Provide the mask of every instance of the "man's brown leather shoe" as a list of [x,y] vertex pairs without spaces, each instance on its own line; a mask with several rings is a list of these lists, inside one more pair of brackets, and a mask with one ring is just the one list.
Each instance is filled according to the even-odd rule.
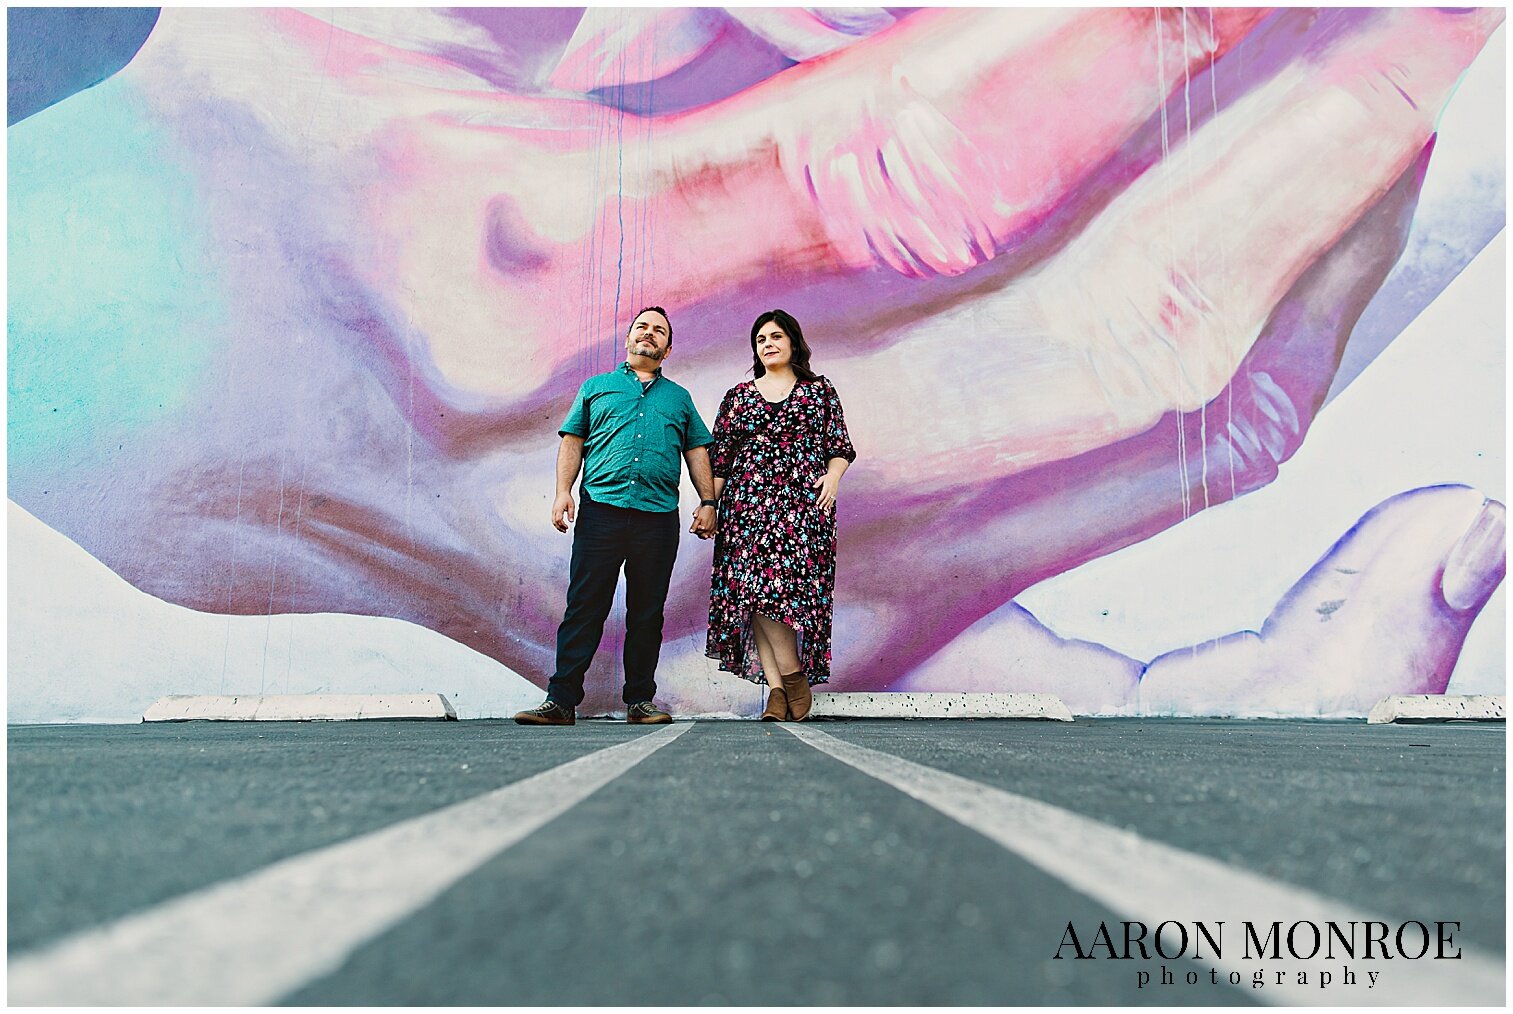
[[671,715],[658,709],[652,702],[647,701],[630,705],[627,712],[627,722],[637,724],[665,724],[672,721]]
[[808,715],[812,705],[812,694],[808,680],[802,672],[780,676],[786,694],[788,709],[788,721],[803,721]]
[[786,721],[788,716],[788,708],[785,690],[779,686],[770,689],[765,711],[761,715],[761,721]]
[[548,698],[545,702],[535,708],[517,713],[514,718],[517,724],[528,725],[559,725],[570,726],[575,724],[575,711],[564,707]]

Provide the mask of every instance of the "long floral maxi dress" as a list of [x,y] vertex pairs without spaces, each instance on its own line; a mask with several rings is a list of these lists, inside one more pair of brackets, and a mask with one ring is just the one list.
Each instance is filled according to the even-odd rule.
[[836,551],[834,511],[820,511],[815,479],[826,472],[830,458],[855,459],[836,390],[827,378],[798,382],[784,401],[770,403],[751,380],[730,389],[722,401],[713,432],[712,471],[726,482],[721,496],[714,553],[706,655],[719,660],[719,668],[758,683],[766,683],[751,627],[753,610],[794,628],[803,671],[811,685],[829,681]]

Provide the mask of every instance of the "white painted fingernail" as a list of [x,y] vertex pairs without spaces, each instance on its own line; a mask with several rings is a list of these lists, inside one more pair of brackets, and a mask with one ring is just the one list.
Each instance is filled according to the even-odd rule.
[[1504,577],[1506,566],[1506,507],[1498,501],[1488,500],[1447,556],[1441,582],[1442,596],[1451,607],[1461,611],[1480,607]]

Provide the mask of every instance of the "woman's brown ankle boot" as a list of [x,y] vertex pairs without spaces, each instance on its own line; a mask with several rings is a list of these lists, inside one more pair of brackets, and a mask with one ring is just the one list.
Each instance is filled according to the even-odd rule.
[[781,675],[787,699],[789,721],[803,721],[808,715],[812,705],[812,695],[808,680],[802,672]]
[[777,686],[770,689],[766,708],[761,716],[761,721],[787,721],[788,707],[785,689]]

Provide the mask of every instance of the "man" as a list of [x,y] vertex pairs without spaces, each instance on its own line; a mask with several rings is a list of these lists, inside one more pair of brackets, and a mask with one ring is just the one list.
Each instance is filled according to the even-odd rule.
[[678,546],[677,503],[681,455],[702,501],[691,528],[701,539],[712,536],[715,526],[713,481],[707,448],[713,441],[685,389],[663,376],[661,366],[672,350],[672,324],[662,307],[650,307],[638,313],[627,332],[625,364],[584,382],[561,428],[552,523],[562,533],[576,516],[571,488],[582,465],[581,511],[577,511],[565,615],[558,631],[556,667],[543,704],[514,716],[517,724],[572,725],[583,696],[583,678],[598,647],[623,564],[626,578],[626,625],[623,698],[629,723],[662,724],[672,718],[654,705],[654,674],[660,651],[664,604]]

